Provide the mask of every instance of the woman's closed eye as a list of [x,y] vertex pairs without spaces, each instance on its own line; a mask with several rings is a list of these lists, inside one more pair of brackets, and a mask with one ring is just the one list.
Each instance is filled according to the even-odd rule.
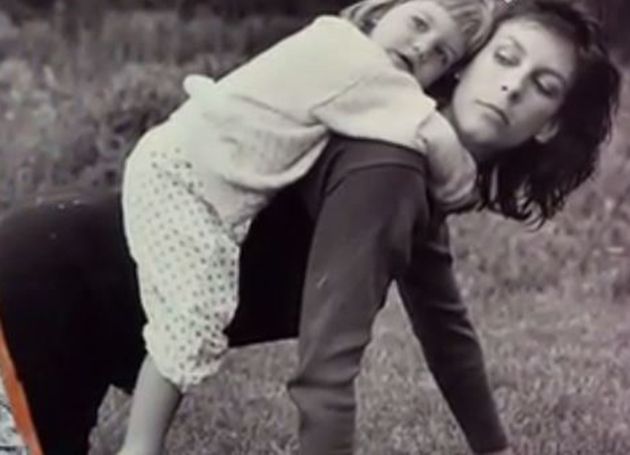
[[559,83],[554,80],[555,78],[551,76],[546,75],[542,75],[535,78],[535,85],[538,91],[546,97],[555,99],[561,96],[563,88]]
[[506,46],[502,46],[497,48],[494,54],[495,60],[499,63],[506,66],[515,66],[519,64],[520,60],[520,56],[516,49],[511,49]]

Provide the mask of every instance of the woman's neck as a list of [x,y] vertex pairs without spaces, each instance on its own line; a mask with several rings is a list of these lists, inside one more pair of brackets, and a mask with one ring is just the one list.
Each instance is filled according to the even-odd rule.
[[453,128],[462,144],[469,152],[477,163],[478,164],[488,158],[488,153],[485,148],[466,140],[467,139],[460,134],[458,122],[450,103],[440,108],[440,112]]

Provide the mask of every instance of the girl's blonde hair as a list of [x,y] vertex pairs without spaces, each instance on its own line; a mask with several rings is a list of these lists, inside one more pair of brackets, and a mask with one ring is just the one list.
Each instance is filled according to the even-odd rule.
[[[481,48],[493,31],[494,23],[494,2],[490,0],[421,0],[434,2],[444,8],[451,16],[463,34],[466,42],[466,54],[469,55]],[[413,0],[362,0],[342,10],[339,15],[352,22],[365,33],[369,34],[380,18],[392,8],[399,5]]]

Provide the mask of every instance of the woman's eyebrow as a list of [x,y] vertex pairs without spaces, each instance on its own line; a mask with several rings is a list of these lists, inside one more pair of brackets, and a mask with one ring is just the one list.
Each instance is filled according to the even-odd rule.
[[526,50],[516,38],[510,35],[509,34],[506,38],[516,47],[517,47],[520,52],[522,53],[526,53]]

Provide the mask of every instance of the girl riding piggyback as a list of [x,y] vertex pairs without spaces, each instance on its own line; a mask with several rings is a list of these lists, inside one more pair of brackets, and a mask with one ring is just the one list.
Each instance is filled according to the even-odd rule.
[[469,204],[476,180],[476,166],[446,119],[437,110],[436,103],[424,90],[481,46],[492,29],[491,5],[483,0],[367,0],[346,8],[339,16],[322,16],[218,81],[197,74],[186,78],[183,85],[189,97],[165,122],[145,133],[126,161],[123,185],[123,205],[125,232],[130,251],[136,263],[142,303],[148,320],[142,332],[148,353],[136,384],[128,432],[121,454],[158,453],[181,395],[216,372],[228,345],[223,329],[229,324],[237,305],[239,251],[251,221],[277,191],[298,180],[311,168],[332,133],[398,144],[425,156],[430,170],[430,189],[438,206],[447,211]]

